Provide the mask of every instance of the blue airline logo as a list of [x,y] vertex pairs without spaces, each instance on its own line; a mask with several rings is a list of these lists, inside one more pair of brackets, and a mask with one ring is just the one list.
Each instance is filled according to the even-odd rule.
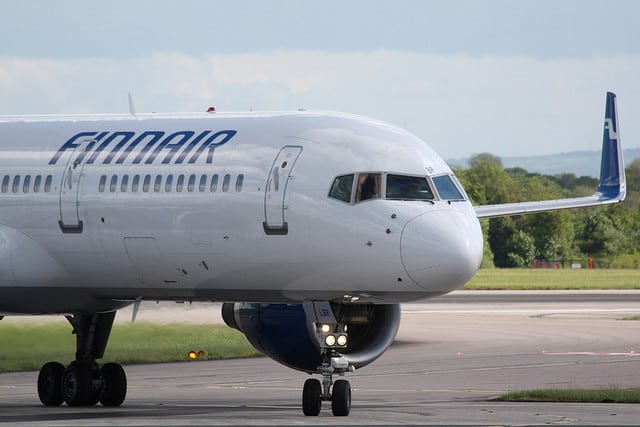
[[152,164],[158,161],[162,164],[194,164],[206,152],[206,164],[212,164],[215,149],[229,142],[236,134],[237,130],[223,130],[215,132],[211,130],[204,130],[197,134],[193,131],[178,131],[171,133],[149,130],[139,133],[128,131],[102,131],[80,132],[73,136],[62,145],[49,161],[49,165],[55,165],[65,151],[73,151],[85,144],[83,149],[79,150],[74,162],[81,163],[86,160],[86,164],[93,164],[101,154],[104,154],[101,164],[123,164],[127,159],[133,164]]

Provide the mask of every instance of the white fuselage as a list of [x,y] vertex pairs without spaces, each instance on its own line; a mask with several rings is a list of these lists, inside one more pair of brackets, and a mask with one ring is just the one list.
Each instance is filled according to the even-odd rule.
[[[291,302],[314,300],[385,303],[413,300],[443,294],[463,285],[477,270],[482,256],[482,236],[476,214],[468,200],[446,200],[436,190],[433,200],[390,200],[383,197],[387,174],[428,177],[452,176],[450,168],[423,141],[396,127],[360,117],[333,113],[294,112],[288,113],[43,117],[0,117],[0,313],[43,313],[92,312],[115,309],[137,299]],[[369,172],[381,175],[381,197],[356,203],[328,197],[332,183],[337,176]]]

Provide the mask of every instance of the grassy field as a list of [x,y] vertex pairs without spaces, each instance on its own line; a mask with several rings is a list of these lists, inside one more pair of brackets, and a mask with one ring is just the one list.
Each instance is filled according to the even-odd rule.
[[[222,325],[205,325],[177,324],[161,325],[145,323],[114,324],[103,362],[116,362],[124,364],[187,361],[189,351],[204,351],[209,354],[204,359],[217,359],[259,356],[240,332]],[[47,361],[55,360],[66,364],[75,358],[75,335],[71,335],[71,326],[62,318],[60,322],[38,323],[14,323],[0,322],[0,371],[37,370]]]
[[577,270],[561,269],[481,269],[478,273],[463,289],[474,290],[577,290],[620,289],[640,289],[640,270],[628,269],[596,269],[592,270],[584,269]]
[[609,388],[607,389],[569,389],[565,390],[559,389],[544,389],[523,391],[511,392],[499,397],[494,400],[501,401],[516,401],[539,402],[573,402],[596,403],[640,403],[640,389],[629,389]]

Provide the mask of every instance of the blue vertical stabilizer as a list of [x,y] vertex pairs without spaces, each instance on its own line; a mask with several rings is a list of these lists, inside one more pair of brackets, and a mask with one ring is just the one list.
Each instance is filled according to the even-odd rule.
[[617,106],[615,93],[607,92],[604,126],[600,178],[600,183],[597,191],[603,196],[612,198],[622,196],[623,199],[626,192],[625,173],[623,166],[622,152],[620,144],[620,138],[618,130]]

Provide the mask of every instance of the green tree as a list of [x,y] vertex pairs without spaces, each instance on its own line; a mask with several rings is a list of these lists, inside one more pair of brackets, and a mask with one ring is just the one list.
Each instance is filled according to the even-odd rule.
[[517,267],[521,268],[530,266],[535,255],[536,249],[533,237],[532,237],[527,233],[522,230],[517,230],[511,237],[508,242],[509,251],[507,255],[507,259],[508,267]]
[[570,258],[577,252],[575,242],[575,232],[573,216],[569,211],[554,211],[535,214],[528,217],[528,221],[527,228],[531,234],[535,242],[536,258],[547,260],[562,260]]

